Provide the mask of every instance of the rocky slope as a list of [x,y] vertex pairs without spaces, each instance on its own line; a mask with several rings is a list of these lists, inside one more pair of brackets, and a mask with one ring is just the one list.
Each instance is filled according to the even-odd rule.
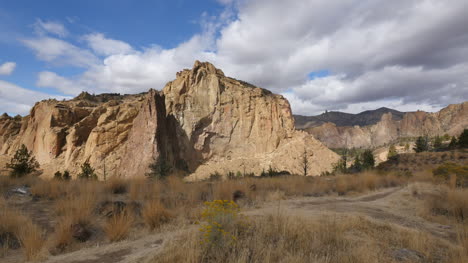
[[353,126],[357,125],[362,126],[366,126],[375,124],[380,121],[383,115],[387,113],[392,113],[393,120],[401,120],[406,113],[395,110],[383,107],[378,109],[374,110],[363,111],[363,112],[356,114],[347,113],[335,111],[328,111],[319,115],[315,116],[310,116],[294,115],[296,128],[301,129],[316,127],[322,125],[326,123],[333,123],[339,126]]
[[420,136],[424,135],[433,136],[448,134],[457,136],[466,128],[468,128],[468,102],[463,103],[450,105],[436,113],[430,113],[421,111],[405,113],[402,118],[396,117],[391,113],[383,114],[379,122],[375,124],[362,127],[357,125],[353,126],[340,126],[330,122],[325,123],[319,126],[304,129],[330,148],[372,148],[393,142],[399,138]]
[[68,169],[76,174],[81,163],[88,160],[101,178],[105,174],[109,176],[138,176],[147,173],[149,164],[161,158],[177,170],[191,174],[191,178],[204,178],[215,172],[225,172],[259,173],[270,168],[300,174],[302,153],[307,149],[310,166],[310,175],[317,175],[330,169],[332,164],[338,160],[338,156],[305,132],[296,130],[288,101],[281,96],[241,81],[224,76],[223,72],[210,64],[197,61],[192,69],[179,72],[175,80],[169,83],[160,91],[151,90],[145,94],[132,95],[106,94],[94,96],[84,93],[70,101],[45,100],[35,104],[29,116],[22,118],[13,118],[6,116],[0,117],[0,154],[11,156],[21,144],[25,144],[34,154],[44,170],[44,174],[49,175],[58,170]]

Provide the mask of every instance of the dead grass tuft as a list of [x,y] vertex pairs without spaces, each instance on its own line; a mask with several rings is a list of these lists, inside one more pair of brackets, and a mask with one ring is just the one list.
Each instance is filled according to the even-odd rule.
[[144,206],[142,213],[142,216],[144,221],[148,227],[152,230],[159,228],[163,224],[167,223],[174,217],[172,213],[167,209],[158,201],[152,200],[153,201],[148,201]]
[[18,244],[23,248],[24,254],[27,260],[33,260],[37,259],[44,243],[42,236],[43,232],[38,226],[33,223],[31,219],[14,210],[9,208],[3,200],[0,204],[0,236],[7,237],[9,238],[4,245],[4,249],[15,248]]
[[131,213],[129,209],[125,209],[125,210],[119,213],[114,214],[113,216],[108,219],[104,227],[104,231],[108,239],[112,242],[119,241],[125,239],[128,235],[130,231],[132,225],[134,221],[133,215]]

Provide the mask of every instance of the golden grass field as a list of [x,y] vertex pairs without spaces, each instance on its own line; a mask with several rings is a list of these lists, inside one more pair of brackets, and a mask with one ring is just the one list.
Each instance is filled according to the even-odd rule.
[[[0,176],[0,262],[38,261],[43,262],[296,262],[468,262],[468,189],[456,187],[450,180],[442,181],[431,174],[432,164],[411,156],[417,161],[406,161],[384,171],[373,170],[357,174],[319,177],[286,176],[267,178],[243,178],[230,180],[186,182],[182,178],[171,176],[161,182],[144,178],[111,178],[107,181],[71,180],[45,180],[38,177],[11,178],[7,176]],[[27,185],[32,195],[11,194],[12,188]],[[399,165],[415,169],[412,176],[401,175]]]

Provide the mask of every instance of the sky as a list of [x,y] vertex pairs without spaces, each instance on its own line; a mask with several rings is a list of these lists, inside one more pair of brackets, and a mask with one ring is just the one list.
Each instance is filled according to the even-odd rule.
[[92,93],[139,93],[152,88],[161,90],[168,81],[174,80],[176,72],[193,66],[195,60],[208,61],[224,71],[225,75],[240,79],[282,95],[289,99],[294,114],[313,115],[332,110],[355,113],[366,110],[387,107],[405,111],[436,111],[448,105],[468,101],[468,1],[464,0],[234,0],[174,0],[170,1],[92,0],[68,1],[0,0],[0,112],[27,115],[36,101],[49,98],[69,99],[84,91]]

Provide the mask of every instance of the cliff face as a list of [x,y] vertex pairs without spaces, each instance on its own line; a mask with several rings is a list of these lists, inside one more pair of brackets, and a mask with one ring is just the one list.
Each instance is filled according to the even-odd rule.
[[403,137],[413,137],[425,135],[434,136],[448,134],[452,136],[457,136],[466,128],[468,128],[468,102],[450,105],[436,113],[429,113],[420,111],[405,113],[401,119],[397,117],[396,121],[391,112],[384,114],[379,122],[373,125],[366,126],[340,127],[332,123],[326,123],[320,126],[304,129],[309,133],[329,147],[332,148],[370,148],[380,146],[391,142]]
[[159,158],[163,159],[179,170],[189,172],[192,178],[204,178],[215,172],[225,173],[229,171],[236,172],[259,173],[270,168],[300,174],[301,158],[305,148],[309,153],[310,175],[316,175],[331,168],[332,163],[338,161],[338,156],[305,132],[295,130],[289,103],[281,96],[225,76],[222,71],[207,63],[196,62],[193,69],[177,73],[177,78],[166,85],[162,91],[150,90],[147,94],[121,96],[112,94],[94,96],[83,94],[73,100],[61,102],[50,100],[37,103],[33,108],[30,115],[20,120],[4,116],[0,120],[0,154],[12,155],[23,142],[34,154],[46,174],[65,169],[78,172],[80,163],[88,160],[102,178],[105,169],[107,175],[133,176],[144,175],[150,163]]

